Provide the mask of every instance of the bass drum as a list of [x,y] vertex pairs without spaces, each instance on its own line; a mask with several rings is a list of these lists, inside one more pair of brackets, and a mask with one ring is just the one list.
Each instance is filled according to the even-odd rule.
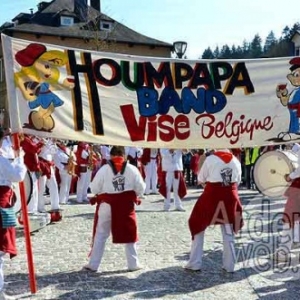
[[253,173],[253,178],[258,191],[266,196],[271,197],[283,197],[286,190],[290,184],[284,178],[284,174],[289,174],[295,170],[298,166],[298,158],[296,154],[291,151],[284,151],[277,150],[273,151],[270,151],[263,154],[258,158],[254,166]]
[[[33,183],[32,178],[29,171],[27,171],[24,181],[25,193],[25,197],[28,205],[31,199],[33,187]],[[15,193],[16,197],[16,201],[14,207],[16,214],[20,212],[21,210],[21,200],[19,183],[13,183],[13,189]]]

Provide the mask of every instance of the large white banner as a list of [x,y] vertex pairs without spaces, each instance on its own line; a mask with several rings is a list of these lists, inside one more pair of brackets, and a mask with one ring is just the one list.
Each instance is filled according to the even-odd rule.
[[300,57],[271,59],[239,60],[185,60],[132,56],[82,50],[16,39],[2,35],[11,125],[13,132],[21,132],[48,137],[114,145],[131,145],[152,147],[183,148],[232,148],[300,141]]

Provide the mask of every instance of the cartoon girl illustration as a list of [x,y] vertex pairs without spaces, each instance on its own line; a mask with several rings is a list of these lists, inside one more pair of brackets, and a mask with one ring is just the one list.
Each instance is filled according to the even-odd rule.
[[291,140],[290,134],[300,135],[300,57],[296,57],[291,59],[289,63],[291,64],[290,71],[291,71],[287,76],[287,78],[290,82],[295,88],[289,93],[287,87],[286,89],[286,84],[281,84],[277,85],[276,92],[277,97],[280,99],[282,105],[287,107],[289,111],[290,117],[290,122],[288,132],[283,132],[279,134],[278,138],[286,140]]
[[68,62],[67,56],[63,51],[55,50],[48,50],[44,45],[32,43],[22,50],[17,52],[15,56],[16,61],[22,66],[21,71],[14,74],[15,84],[20,90],[23,96],[28,102],[29,107],[33,110],[28,117],[28,124],[24,124],[24,127],[31,128],[42,131],[50,131],[56,126],[52,115],[56,107],[62,106],[64,102],[52,91],[56,90],[67,89],[69,90],[74,88],[74,80],[69,77],[60,80],[60,73],[59,68],[65,66]]

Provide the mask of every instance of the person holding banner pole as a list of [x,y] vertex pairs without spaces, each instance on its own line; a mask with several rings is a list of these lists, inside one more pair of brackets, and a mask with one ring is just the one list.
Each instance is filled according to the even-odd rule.
[[[0,295],[1,299],[6,299],[4,292],[4,286],[3,263],[5,254],[9,254],[11,259],[12,258],[17,255],[16,242],[16,233],[15,229],[16,223],[16,217],[14,209],[14,202],[15,204],[14,193],[12,187],[13,182],[21,182],[24,180],[27,170],[25,163],[24,165],[23,152],[20,154],[18,137],[15,138],[14,144],[18,146],[14,150],[14,159],[5,157],[5,152],[1,150],[4,136],[4,132],[2,128],[0,130]],[[28,217],[26,217],[27,220],[25,236],[27,244],[31,250],[28,223]],[[26,211],[27,206],[25,198],[25,194],[21,192],[22,210],[25,206]],[[32,265],[32,260],[29,256],[28,262],[31,266],[29,269],[33,270]],[[30,250],[27,254],[32,253]],[[34,272],[30,272],[32,276]],[[23,192],[24,192],[24,184],[23,186]],[[33,291],[35,290],[33,285]]]

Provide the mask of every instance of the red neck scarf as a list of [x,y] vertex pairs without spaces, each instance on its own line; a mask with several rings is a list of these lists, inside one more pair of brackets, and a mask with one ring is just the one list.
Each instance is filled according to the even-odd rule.
[[232,160],[233,156],[233,154],[229,152],[217,151],[212,154],[215,155],[220,158],[223,162],[227,164],[228,163]]
[[111,160],[114,164],[115,167],[118,173],[119,172],[123,169],[122,168],[123,164],[125,160],[124,157],[116,156],[114,157],[112,157]]

